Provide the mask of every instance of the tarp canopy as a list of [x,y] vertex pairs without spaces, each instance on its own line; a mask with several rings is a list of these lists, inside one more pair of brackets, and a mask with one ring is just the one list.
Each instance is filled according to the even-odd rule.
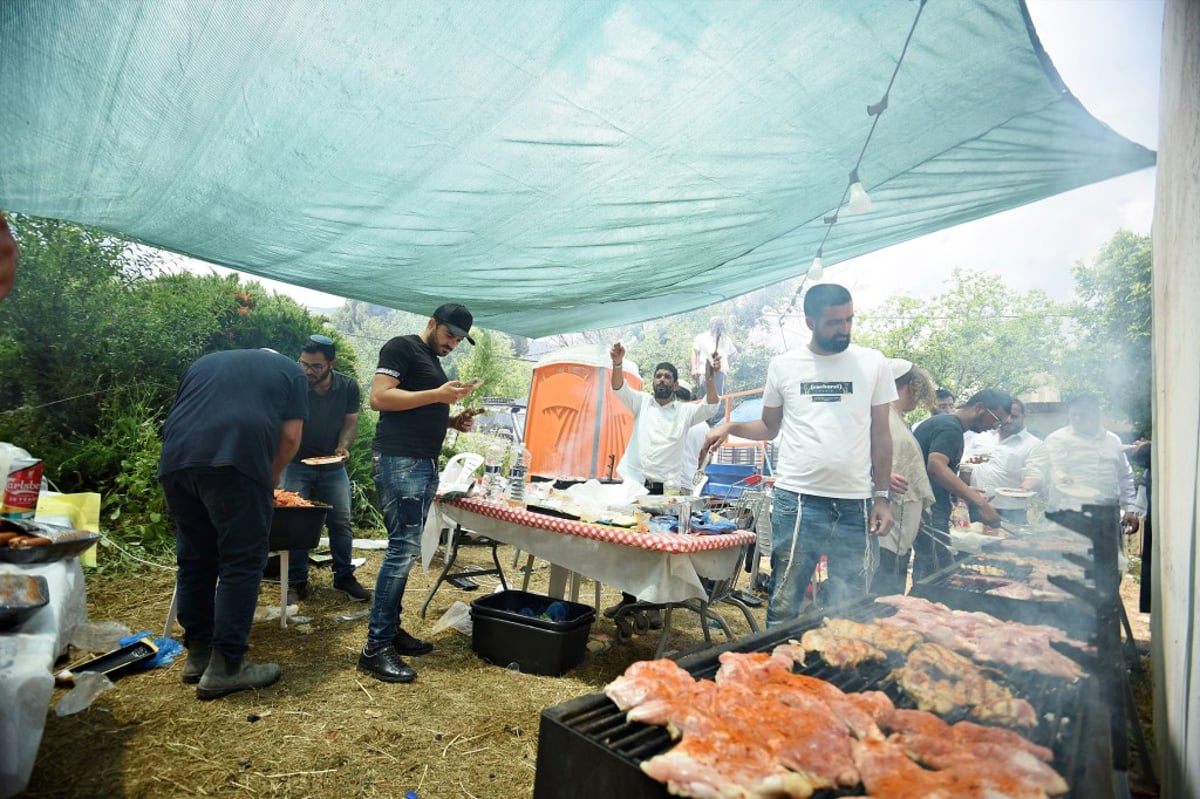
[[[444,300],[464,302],[482,326],[532,336],[610,326],[700,307],[802,274],[821,246],[825,265],[1154,164],[1154,153],[1123,138],[1090,116],[1062,84],[1037,40],[1021,0],[795,0],[677,0],[456,0],[292,0],[6,0],[0,3],[0,66],[6,103],[0,118],[0,208],[96,225],[149,244],[285,282],[427,315]],[[846,213],[848,175],[855,166],[875,205],[862,216]],[[887,93],[886,111],[867,114]]]

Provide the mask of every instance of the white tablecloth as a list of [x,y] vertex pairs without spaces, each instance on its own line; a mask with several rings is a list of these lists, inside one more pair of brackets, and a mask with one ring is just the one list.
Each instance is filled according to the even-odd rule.
[[86,594],[82,570],[76,557],[55,563],[24,566],[0,563],[0,571],[42,576],[47,580],[50,602],[15,629],[0,633],[0,797],[10,797],[24,790],[29,780],[40,743],[54,683],[53,666],[58,656],[66,651],[71,636],[86,619]]
[[469,499],[452,502],[437,502],[430,513],[422,541],[423,562],[427,569],[438,544],[440,528],[458,523],[467,530],[507,543],[549,561],[554,565],[616,587],[647,602],[670,603],[706,597],[701,577],[716,579],[727,578],[738,563],[743,546],[756,540],[752,531],[710,536],[679,535],[655,536],[621,529],[580,523]]

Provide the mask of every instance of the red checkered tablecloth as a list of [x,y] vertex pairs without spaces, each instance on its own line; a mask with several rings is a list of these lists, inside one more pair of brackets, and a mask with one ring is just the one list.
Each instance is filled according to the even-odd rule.
[[505,505],[469,498],[450,501],[438,500],[442,504],[506,522],[563,534],[672,554],[685,554],[730,548],[754,543],[757,537],[753,531],[739,530],[723,534],[698,535],[694,534],[671,534],[665,535],[642,533],[625,528],[594,524],[564,519]]

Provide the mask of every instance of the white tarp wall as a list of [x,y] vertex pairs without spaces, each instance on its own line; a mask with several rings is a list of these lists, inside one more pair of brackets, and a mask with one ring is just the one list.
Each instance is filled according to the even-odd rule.
[[1200,513],[1200,316],[1197,312],[1200,286],[1200,0],[1166,0],[1161,85],[1159,164],[1153,234],[1153,271],[1155,399],[1154,516],[1154,561],[1158,577],[1153,604],[1153,626],[1155,693],[1154,712],[1163,797],[1200,797],[1200,643],[1196,635],[1197,603],[1200,593],[1200,545],[1197,540]]

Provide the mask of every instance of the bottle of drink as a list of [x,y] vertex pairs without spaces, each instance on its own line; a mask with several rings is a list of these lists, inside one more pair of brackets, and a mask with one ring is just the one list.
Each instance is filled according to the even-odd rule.
[[505,457],[504,445],[498,441],[488,447],[485,453],[484,473],[482,485],[481,484],[483,498],[490,501],[496,501],[502,496],[504,490],[502,473]]
[[525,507],[525,483],[528,473],[529,462],[531,457],[529,450],[524,447],[517,441],[512,446],[510,454],[510,461],[507,498],[508,504],[512,506]]

